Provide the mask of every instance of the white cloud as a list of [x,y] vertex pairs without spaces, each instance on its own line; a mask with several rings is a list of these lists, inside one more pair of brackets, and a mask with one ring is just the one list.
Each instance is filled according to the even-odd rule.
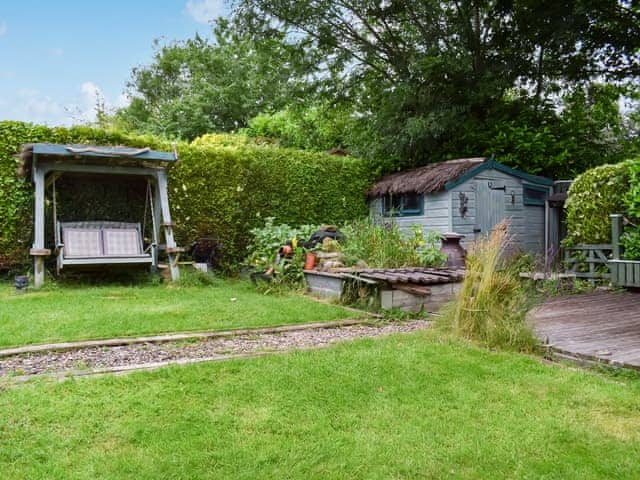
[[95,121],[96,117],[96,110],[101,103],[106,108],[106,102],[103,94],[99,87],[91,81],[87,81],[82,84],[80,88],[81,96],[80,104],[77,107],[77,113],[79,120],[90,122]]
[[224,0],[188,0],[186,6],[186,11],[197,23],[207,24],[218,17],[226,15],[229,12],[224,4]]
[[0,21],[0,37],[5,35],[6,34],[8,30],[7,25],[5,21]]
[[27,121],[37,123],[49,123],[51,119],[59,118],[64,115],[65,111],[63,107],[54,99],[49,96],[41,94],[38,90],[23,88],[17,91],[15,95],[8,96],[0,100],[0,118],[7,119]]
[[0,120],[6,119],[27,121],[40,124],[55,125],[63,125],[67,126],[80,123],[90,123],[96,121],[96,108],[99,103],[108,111],[127,106],[130,100],[126,95],[120,95],[112,102],[107,99],[98,85],[90,81],[81,84],[75,94],[67,102],[52,97],[34,89],[21,88],[13,95],[0,97]]
[[109,113],[116,109],[128,106],[130,102],[130,98],[125,94],[121,94],[113,101],[105,96],[100,87],[91,81],[87,81],[82,84],[80,88],[81,94],[81,99],[80,103],[76,108],[76,115],[78,120],[85,122],[95,122],[98,108],[102,108]]

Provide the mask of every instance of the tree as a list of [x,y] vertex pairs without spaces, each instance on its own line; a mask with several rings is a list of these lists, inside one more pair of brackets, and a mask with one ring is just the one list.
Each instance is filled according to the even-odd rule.
[[[234,17],[242,31],[269,37],[274,31],[287,32],[289,41],[297,40],[324,52],[324,69],[330,77],[340,80],[328,94],[349,99],[370,134],[363,149],[369,156],[394,157],[397,169],[462,153],[483,145],[470,143],[470,131],[489,133],[496,122],[529,116],[540,122],[546,117],[550,101],[593,79],[619,81],[637,78],[640,74],[640,26],[637,3],[623,0],[391,0],[380,2],[361,0],[237,0]],[[517,101],[511,99],[515,90]]]
[[212,42],[197,35],[192,39],[158,47],[152,65],[134,68],[129,86],[132,103],[116,114],[115,122],[133,129],[177,138],[192,139],[207,132],[220,131],[233,131],[246,125],[249,119],[261,112],[278,110],[304,96],[307,89],[313,86],[308,76],[313,70],[315,62],[308,59],[309,51],[291,45],[284,41],[284,34],[275,33],[257,40],[248,34],[240,35],[225,20],[219,20],[213,30],[214,38]]

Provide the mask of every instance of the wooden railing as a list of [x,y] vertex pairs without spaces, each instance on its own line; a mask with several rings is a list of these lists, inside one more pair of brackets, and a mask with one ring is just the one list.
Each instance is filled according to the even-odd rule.
[[591,284],[595,286],[596,280],[611,279],[609,263],[609,257],[612,253],[613,248],[613,244],[578,244],[577,246],[565,248],[565,255],[564,260],[566,272],[572,274],[577,278],[588,279]]
[[612,258],[609,262],[609,267],[611,274],[611,283],[616,286],[629,287],[640,287],[640,261],[625,260],[621,259],[622,249],[620,243],[620,237],[623,232],[623,216],[619,214],[610,215],[611,220],[612,242]]
[[640,287],[640,261],[622,259],[623,248],[620,243],[620,238],[623,232],[623,215],[617,214],[611,214],[611,244],[579,244],[573,247],[565,248],[564,262],[567,273],[573,274],[578,278],[588,279],[592,286],[598,280],[610,280],[611,285],[625,287]]

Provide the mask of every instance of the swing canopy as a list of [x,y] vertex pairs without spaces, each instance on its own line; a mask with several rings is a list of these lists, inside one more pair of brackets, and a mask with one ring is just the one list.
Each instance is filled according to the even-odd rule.
[[[30,176],[35,186],[34,241],[30,253],[34,258],[35,285],[40,286],[44,280],[44,258],[55,252],[57,271],[67,267],[106,267],[110,265],[147,265],[153,268],[158,267],[158,257],[160,250],[168,255],[172,279],[178,278],[177,260],[181,250],[175,245],[167,191],[167,171],[177,160],[177,154],[173,152],[154,151],[148,148],[141,148],[37,143],[22,146],[19,173],[24,176]],[[62,209],[58,203],[59,192],[55,187],[73,184],[86,185],[97,179],[115,185],[128,181],[138,186],[142,185],[144,191],[144,215],[139,222],[132,222],[127,219],[112,219],[99,218],[99,211],[92,209],[93,218],[58,218]],[[51,205],[53,239],[45,239],[45,205]],[[109,203],[109,188],[100,198],[100,202]],[[149,235],[144,234],[149,218],[151,225]],[[77,203],[83,199],[72,199]]]

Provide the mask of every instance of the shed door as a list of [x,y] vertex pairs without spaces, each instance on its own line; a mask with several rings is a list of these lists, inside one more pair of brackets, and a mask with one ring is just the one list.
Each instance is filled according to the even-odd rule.
[[505,188],[504,183],[493,182],[485,180],[478,180],[476,183],[476,223],[474,231],[477,236],[482,235],[486,236],[490,234],[493,228],[506,217],[505,212]]

